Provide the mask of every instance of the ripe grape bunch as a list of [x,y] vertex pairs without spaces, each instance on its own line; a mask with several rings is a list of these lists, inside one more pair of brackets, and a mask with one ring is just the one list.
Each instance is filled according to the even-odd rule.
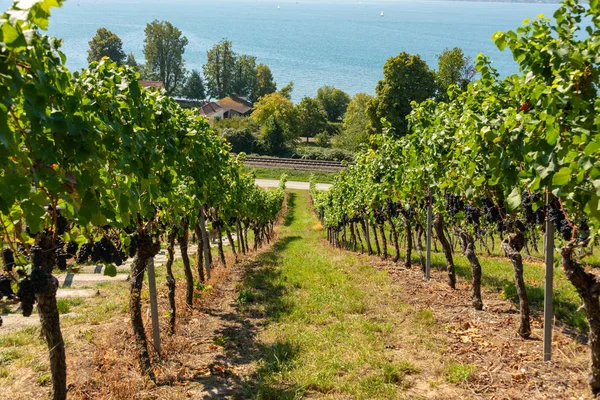
[[398,217],[399,211],[399,203],[393,202],[390,198],[386,199],[386,211],[388,215],[388,216],[393,217],[393,218]]
[[35,295],[42,293],[47,289],[49,275],[40,267],[36,266],[32,271],[30,277],[21,281],[19,284],[19,289],[16,295],[20,298],[23,316],[28,317],[32,314],[35,301]]
[[59,270],[64,271],[67,269],[67,260],[68,254],[63,251],[62,247],[60,247],[55,250],[56,263]]
[[543,207],[538,208],[536,211],[533,211],[533,204],[539,202],[542,197],[540,193],[534,193],[532,194],[527,191],[522,192],[523,204],[523,210],[525,218],[525,222],[528,226],[532,226],[538,224],[543,224],[545,219],[545,213]]
[[115,245],[106,237],[102,237],[102,239],[94,244],[91,256],[92,262],[114,263],[117,265],[122,265],[123,259],[119,251]]
[[464,206],[466,221],[476,226],[480,225],[480,219],[481,213],[480,209],[469,204],[467,204]]
[[569,222],[566,217],[557,199],[553,199],[550,203],[549,212],[549,218],[555,227],[557,231],[561,234],[564,240],[571,240],[573,233],[573,226]]
[[2,249],[2,258],[4,265],[6,271],[12,271],[15,261],[13,252],[10,248],[6,247]]
[[79,247],[79,246],[76,241],[71,241],[67,244],[66,249],[66,253],[71,256],[75,256]]
[[4,275],[0,274],[0,298],[5,297],[9,298],[10,299],[14,298],[15,295],[13,291],[11,286],[12,282],[12,278],[8,275]]
[[452,217],[453,216],[464,210],[465,206],[463,201],[459,197],[452,194],[447,193],[446,195],[445,193],[446,209]]
[[93,247],[94,246],[90,243],[86,243],[82,244],[77,255],[76,262],[78,264],[83,264],[87,262],[91,254]]

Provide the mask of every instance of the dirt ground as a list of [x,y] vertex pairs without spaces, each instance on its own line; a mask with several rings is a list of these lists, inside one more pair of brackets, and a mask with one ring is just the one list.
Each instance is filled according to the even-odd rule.
[[448,357],[458,359],[461,363],[476,364],[471,380],[461,385],[471,391],[474,399],[592,399],[586,382],[588,370],[589,353],[586,345],[568,329],[560,324],[555,325],[553,332],[552,361],[543,362],[543,323],[539,315],[533,315],[531,340],[523,340],[516,332],[519,321],[519,310],[512,302],[500,298],[498,293],[483,290],[484,310],[478,311],[469,306],[470,284],[460,279],[455,290],[449,289],[444,271],[432,271],[432,280],[424,282],[423,274],[419,268],[407,269],[400,265],[362,256],[378,269],[386,270],[397,286],[399,299],[413,306],[431,309],[437,323],[442,325],[449,344],[445,352]]

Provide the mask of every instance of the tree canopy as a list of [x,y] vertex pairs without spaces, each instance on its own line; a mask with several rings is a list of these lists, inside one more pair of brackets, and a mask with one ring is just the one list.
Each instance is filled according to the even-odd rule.
[[206,79],[208,96],[219,99],[233,93],[233,88],[236,63],[236,55],[233,51],[231,41],[224,39],[213,46],[207,53],[207,61],[203,67],[204,75]]
[[185,65],[183,57],[188,40],[179,29],[175,27],[168,21],[160,21],[156,20],[147,24],[145,31],[145,38],[144,55],[146,59],[146,65],[152,78],[162,81],[167,92],[172,94],[178,91],[183,83],[185,76]]
[[107,57],[118,64],[122,64],[125,60],[126,56],[122,48],[122,40],[117,35],[105,28],[99,28],[96,33],[96,34],[89,42],[89,47],[87,60],[90,63],[94,61],[98,61],[103,57]]
[[294,85],[293,81],[290,81],[290,82],[281,88],[278,92],[281,96],[289,100],[291,100],[291,94],[293,90]]
[[270,69],[267,65],[263,64],[258,64],[256,68],[257,76],[257,84],[256,91],[253,95],[253,97],[251,100],[255,102],[263,96],[274,92],[277,90],[276,85],[272,73]]
[[327,85],[318,89],[317,95],[316,99],[320,102],[327,114],[327,118],[332,122],[336,122],[342,118],[350,101],[350,96],[341,90]]
[[373,100],[373,97],[365,93],[357,93],[351,100],[347,108],[342,125],[341,133],[335,137],[335,146],[346,150],[355,151],[359,149],[360,145],[368,143],[369,137],[373,130],[367,111],[368,104]]
[[254,110],[251,115],[252,118],[259,123],[264,124],[272,117],[276,117],[278,125],[280,124],[285,134],[287,140],[292,140],[296,138],[298,134],[297,129],[297,119],[296,110],[291,100],[284,97],[279,93],[275,92],[264,96],[254,105]]
[[321,103],[316,99],[308,97],[304,97],[300,103],[296,107],[298,126],[298,131],[300,136],[313,137],[325,130],[327,123],[327,115]]
[[204,84],[202,78],[200,74],[197,70],[193,70],[190,74],[186,79],[185,83],[182,88],[181,95],[186,98],[192,100],[201,100],[205,98],[205,89]]
[[446,48],[438,57],[438,68],[435,75],[438,92],[438,99],[444,101],[448,100],[448,96],[447,92],[451,85],[458,85],[464,91],[467,85],[473,80],[477,72],[473,62],[470,57],[465,56],[461,48],[456,47],[452,49]]
[[386,118],[395,129],[397,135],[406,134],[407,126],[406,116],[412,111],[411,101],[421,102],[435,96],[436,92],[435,74],[419,55],[412,55],[404,52],[387,60],[384,66],[384,78],[377,83],[376,90],[376,98],[369,103],[368,112],[373,125],[379,132],[382,128],[381,118]]

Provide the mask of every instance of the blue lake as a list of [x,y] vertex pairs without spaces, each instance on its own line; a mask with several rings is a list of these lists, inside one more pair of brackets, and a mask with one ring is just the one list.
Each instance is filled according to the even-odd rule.
[[[269,65],[279,86],[294,80],[293,100],[297,101],[304,96],[314,96],[319,87],[326,84],[335,86],[351,94],[359,92],[373,93],[376,83],[382,76],[382,66],[388,58],[403,51],[420,54],[433,69],[436,65],[438,54],[448,47],[461,47],[471,58],[482,52],[491,57],[495,67],[504,76],[518,71],[510,53],[498,51],[491,40],[492,33],[517,28],[525,18],[534,18],[540,14],[551,17],[558,4],[439,1],[331,1],[327,2],[226,0],[216,1],[168,0],[68,0],[62,8],[54,11],[50,21],[49,34],[64,39],[63,51],[67,56],[69,68],[78,69],[86,66],[88,43],[99,27],[106,27],[120,36],[126,53],[133,52],[139,62],[143,60],[144,26],[153,19],[168,20],[182,30],[190,41],[185,54],[186,68],[200,70],[206,58],[206,51],[223,37],[232,41],[236,52],[256,55],[259,62]],[[6,10],[12,1],[0,0],[0,9]]]

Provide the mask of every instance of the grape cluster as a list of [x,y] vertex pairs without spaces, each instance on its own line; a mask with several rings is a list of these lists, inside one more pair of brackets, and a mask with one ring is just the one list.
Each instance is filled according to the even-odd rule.
[[[503,231],[504,227],[502,223],[502,219],[498,208],[490,198],[486,197],[481,197],[481,201],[483,205],[483,212],[485,216],[488,223],[497,225],[498,231]],[[500,229],[500,224],[502,226]]]
[[118,266],[122,264],[123,258],[120,252],[117,248],[112,241],[105,237],[101,237],[103,238],[95,243],[94,243],[91,255],[91,259],[93,263],[99,262],[110,263],[114,263]]
[[76,262],[78,264],[83,264],[87,262],[92,252],[93,246],[91,243],[86,243],[82,244],[77,255]]
[[12,271],[12,269],[15,263],[14,255],[12,250],[8,247],[4,247],[2,251],[2,258],[4,265],[6,271]]
[[13,291],[11,286],[12,282],[12,278],[8,275],[4,275],[0,274],[0,299],[4,297],[6,297],[10,299],[14,298],[15,295]]
[[522,192],[523,204],[523,210],[525,218],[525,222],[528,226],[532,226],[538,224],[543,224],[545,219],[545,212],[542,206],[535,211],[533,211],[533,203],[539,202],[542,197],[540,193],[534,193],[532,194],[527,191]]
[[35,295],[46,291],[49,280],[49,275],[40,266],[35,266],[32,271],[29,278],[22,280],[19,284],[19,288],[17,295],[21,302],[23,316],[27,317],[31,315],[35,301]]
[[573,232],[573,228],[567,219],[557,199],[553,199],[550,203],[548,214],[550,221],[552,222],[556,229],[562,236],[564,240],[570,240]]
[[68,254],[63,251],[62,247],[58,247],[60,248],[56,248],[55,252],[56,264],[59,269],[59,270],[64,271],[67,269],[67,260]]
[[71,256],[75,256],[77,253],[79,247],[78,243],[74,241],[71,241],[67,244],[66,249],[66,253]]
[[387,200],[386,198],[386,210],[387,214],[391,217],[397,217],[398,215],[398,208],[397,203],[396,203],[392,201],[388,198]]
[[445,196],[446,205],[446,209],[452,217],[459,213],[463,211],[465,207],[464,202],[459,197],[452,194],[446,193]]
[[33,289],[33,285],[29,279],[25,279],[19,283],[19,287],[17,295],[21,302],[22,313],[24,317],[28,317],[32,314],[35,301],[35,293]]
[[41,266],[45,264],[44,261],[44,254],[43,250],[38,244],[34,244],[30,249],[29,251],[30,255],[30,262],[35,266]]
[[481,213],[480,209],[469,204],[466,204],[464,207],[465,215],[467,222],[477,226],[480,224],[480,219]]

